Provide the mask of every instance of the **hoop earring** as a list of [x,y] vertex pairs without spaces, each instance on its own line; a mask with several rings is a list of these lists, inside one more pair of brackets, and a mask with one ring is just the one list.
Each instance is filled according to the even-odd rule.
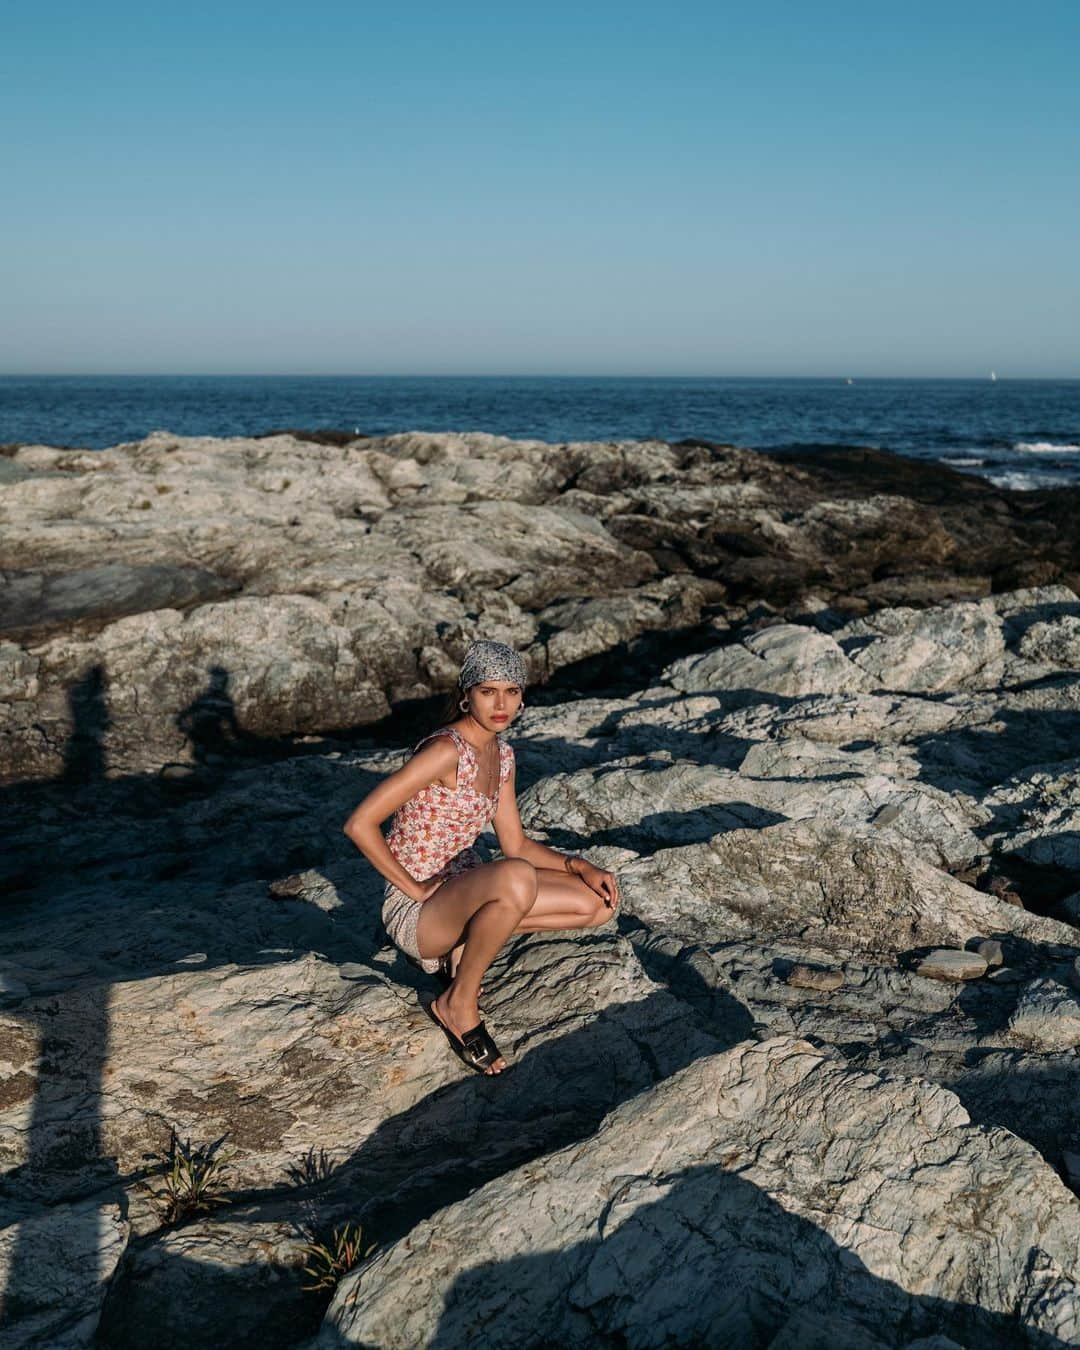
[[462,698],[459,702],[459,708],[463,711],[468,711],[469,706],[469,702],[467,698]]

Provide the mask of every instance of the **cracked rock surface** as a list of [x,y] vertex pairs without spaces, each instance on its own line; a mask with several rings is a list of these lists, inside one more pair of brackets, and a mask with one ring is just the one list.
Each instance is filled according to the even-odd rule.
[[952,1094],[924,1082],[883,1078],[853,1070],[801,1040],[780,1037],[706,1057],[610,1114],[590,1141],[526,1165],[424,1223],[341,1284],[315,1346],[354,1344],[396,1347],[482,1343],[494,1347],[564,1345],[774,1344],[793,1320],[833,1322],[844,1343],[907,1345],[917,1336],[945,1332],[961,1344],[1010,1343],[1019,1316],[1034,1344],[1070,1344],[1080,1335],[1080,1303],[1074,1277],[1080,1246],[1064,1188],[1031,1149],[1003,1130],[978,1130]]
[[[20,543],[1,563],[22,572],[0,661],[10,764],[58,780],[3,787],[5,905],[0,938],[0,1284],[5,1346],[142,1346],[167,1336],[173,1346],[749,1345],[771,1348],[1080,1345],[1080,940],[1075,820],[1080,776],[1080,598],[1063,582],[994,592],[950,564],[962,545],[982,564],[1020,535],[1007,494],[942,495],[871,459],[877,490],[838,494],[844,462],[816,468],[699,447],[515,447],[488,437],[410,437],[342,446],[156,439],[96,456],[31,447],[18,452]],[[621,652],[618,687],[533,699],[513,731],[522,813],[530,833],[618,870],[624,899],[617,921],[592,933],[534,935],[510,942],[488,975],[484,1015],[514,1066],[498,1081],[469,1074],[422,1011],[434,989],[386,945],[379,921],[381,884],[339,829],[352,807],[402,756],[381,742],[264,743],[304,725],[326,731],[325,709],[370,687],[373,708],[441,687],[475,624],[528,648],[537,674]],[[221,1142],[226,1199],[167,1224],[153,1195],[172,1134],[198,1147]],[[377,1248],[331,1294],[305,1291],[304,1245],[351,1223]],[[201,663],[225,642],[237,659],[181,730],[173,720]],[[177,497],[175,529],[138,504],[156,481]],[[461,523],[469,549],[432,548],[438,512]],[[25,760],[23,711],[47,731],[49,754]],[[932,979],[919,968],[943,949],[971,978]],[[90,539],[99,571],[67,586],[25,579],[86,569]],[[285,592],[299,575],[287,530],[306,540],[305,589]],[[118,644],[129,654],[95,683],[85,672]],[[649,630],[664,640],[640,669],[632,647]],[[697,625],[695,643],[679,648],[665,632]],[[48,621],[26,633],[27,595]],[[847,540],[849,572],[828,560]],[[355,551],[338,528],[374,541]],[[582,566],[595,586],[567,589]]]

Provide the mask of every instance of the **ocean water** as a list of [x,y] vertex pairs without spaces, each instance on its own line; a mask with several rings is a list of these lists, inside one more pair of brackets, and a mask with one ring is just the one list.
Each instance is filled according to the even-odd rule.
[[1080,483],[1080,380],[960,380],[510,377],[276,377],[163,376],[98,377],[0,377],[0,443],[21,442],[98,448],[141,438],[156,428],[187,435],[253,435],[280,428],[330,429],[379,434],[409,430],[474,430],[549,441],[696,437],[760,449],[822,445],[872,446],[919,458],[940,460],[1008,487],[1021,489]]

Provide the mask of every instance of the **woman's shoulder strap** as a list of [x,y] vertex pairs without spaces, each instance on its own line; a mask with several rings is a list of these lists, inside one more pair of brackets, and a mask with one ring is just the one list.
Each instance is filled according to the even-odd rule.
[[423,745],[432,740],[439,737],[447,737],[452,741],[458,751],[459,759],[459,774],[458,783],[460,787],[462,780],[462,769],[464,769],[466,780],[474,776],[477,766],[474,752],[466,739],[453,727],[445,726],[428,733],[414,746],[414,753]]

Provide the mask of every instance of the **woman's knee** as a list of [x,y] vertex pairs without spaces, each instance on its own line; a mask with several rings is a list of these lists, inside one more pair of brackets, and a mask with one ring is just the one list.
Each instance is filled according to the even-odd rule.
[[583,927],[599,927],[608,922],[614,915],[614,911],[605,904],[603,898],[583,882],[579,880],[574,889],[573,908],[579,917],[579,924]]
[[500,894],[526,912],[536,900],[538,884],[536,868],[525,859],[505,859],[493,865],[499,869]]
[[585,921],[585,926],[592,928],[599,928],[609,923],[615,918],[616,910],[606,905],[602,899],[596,896],[591,911]]

